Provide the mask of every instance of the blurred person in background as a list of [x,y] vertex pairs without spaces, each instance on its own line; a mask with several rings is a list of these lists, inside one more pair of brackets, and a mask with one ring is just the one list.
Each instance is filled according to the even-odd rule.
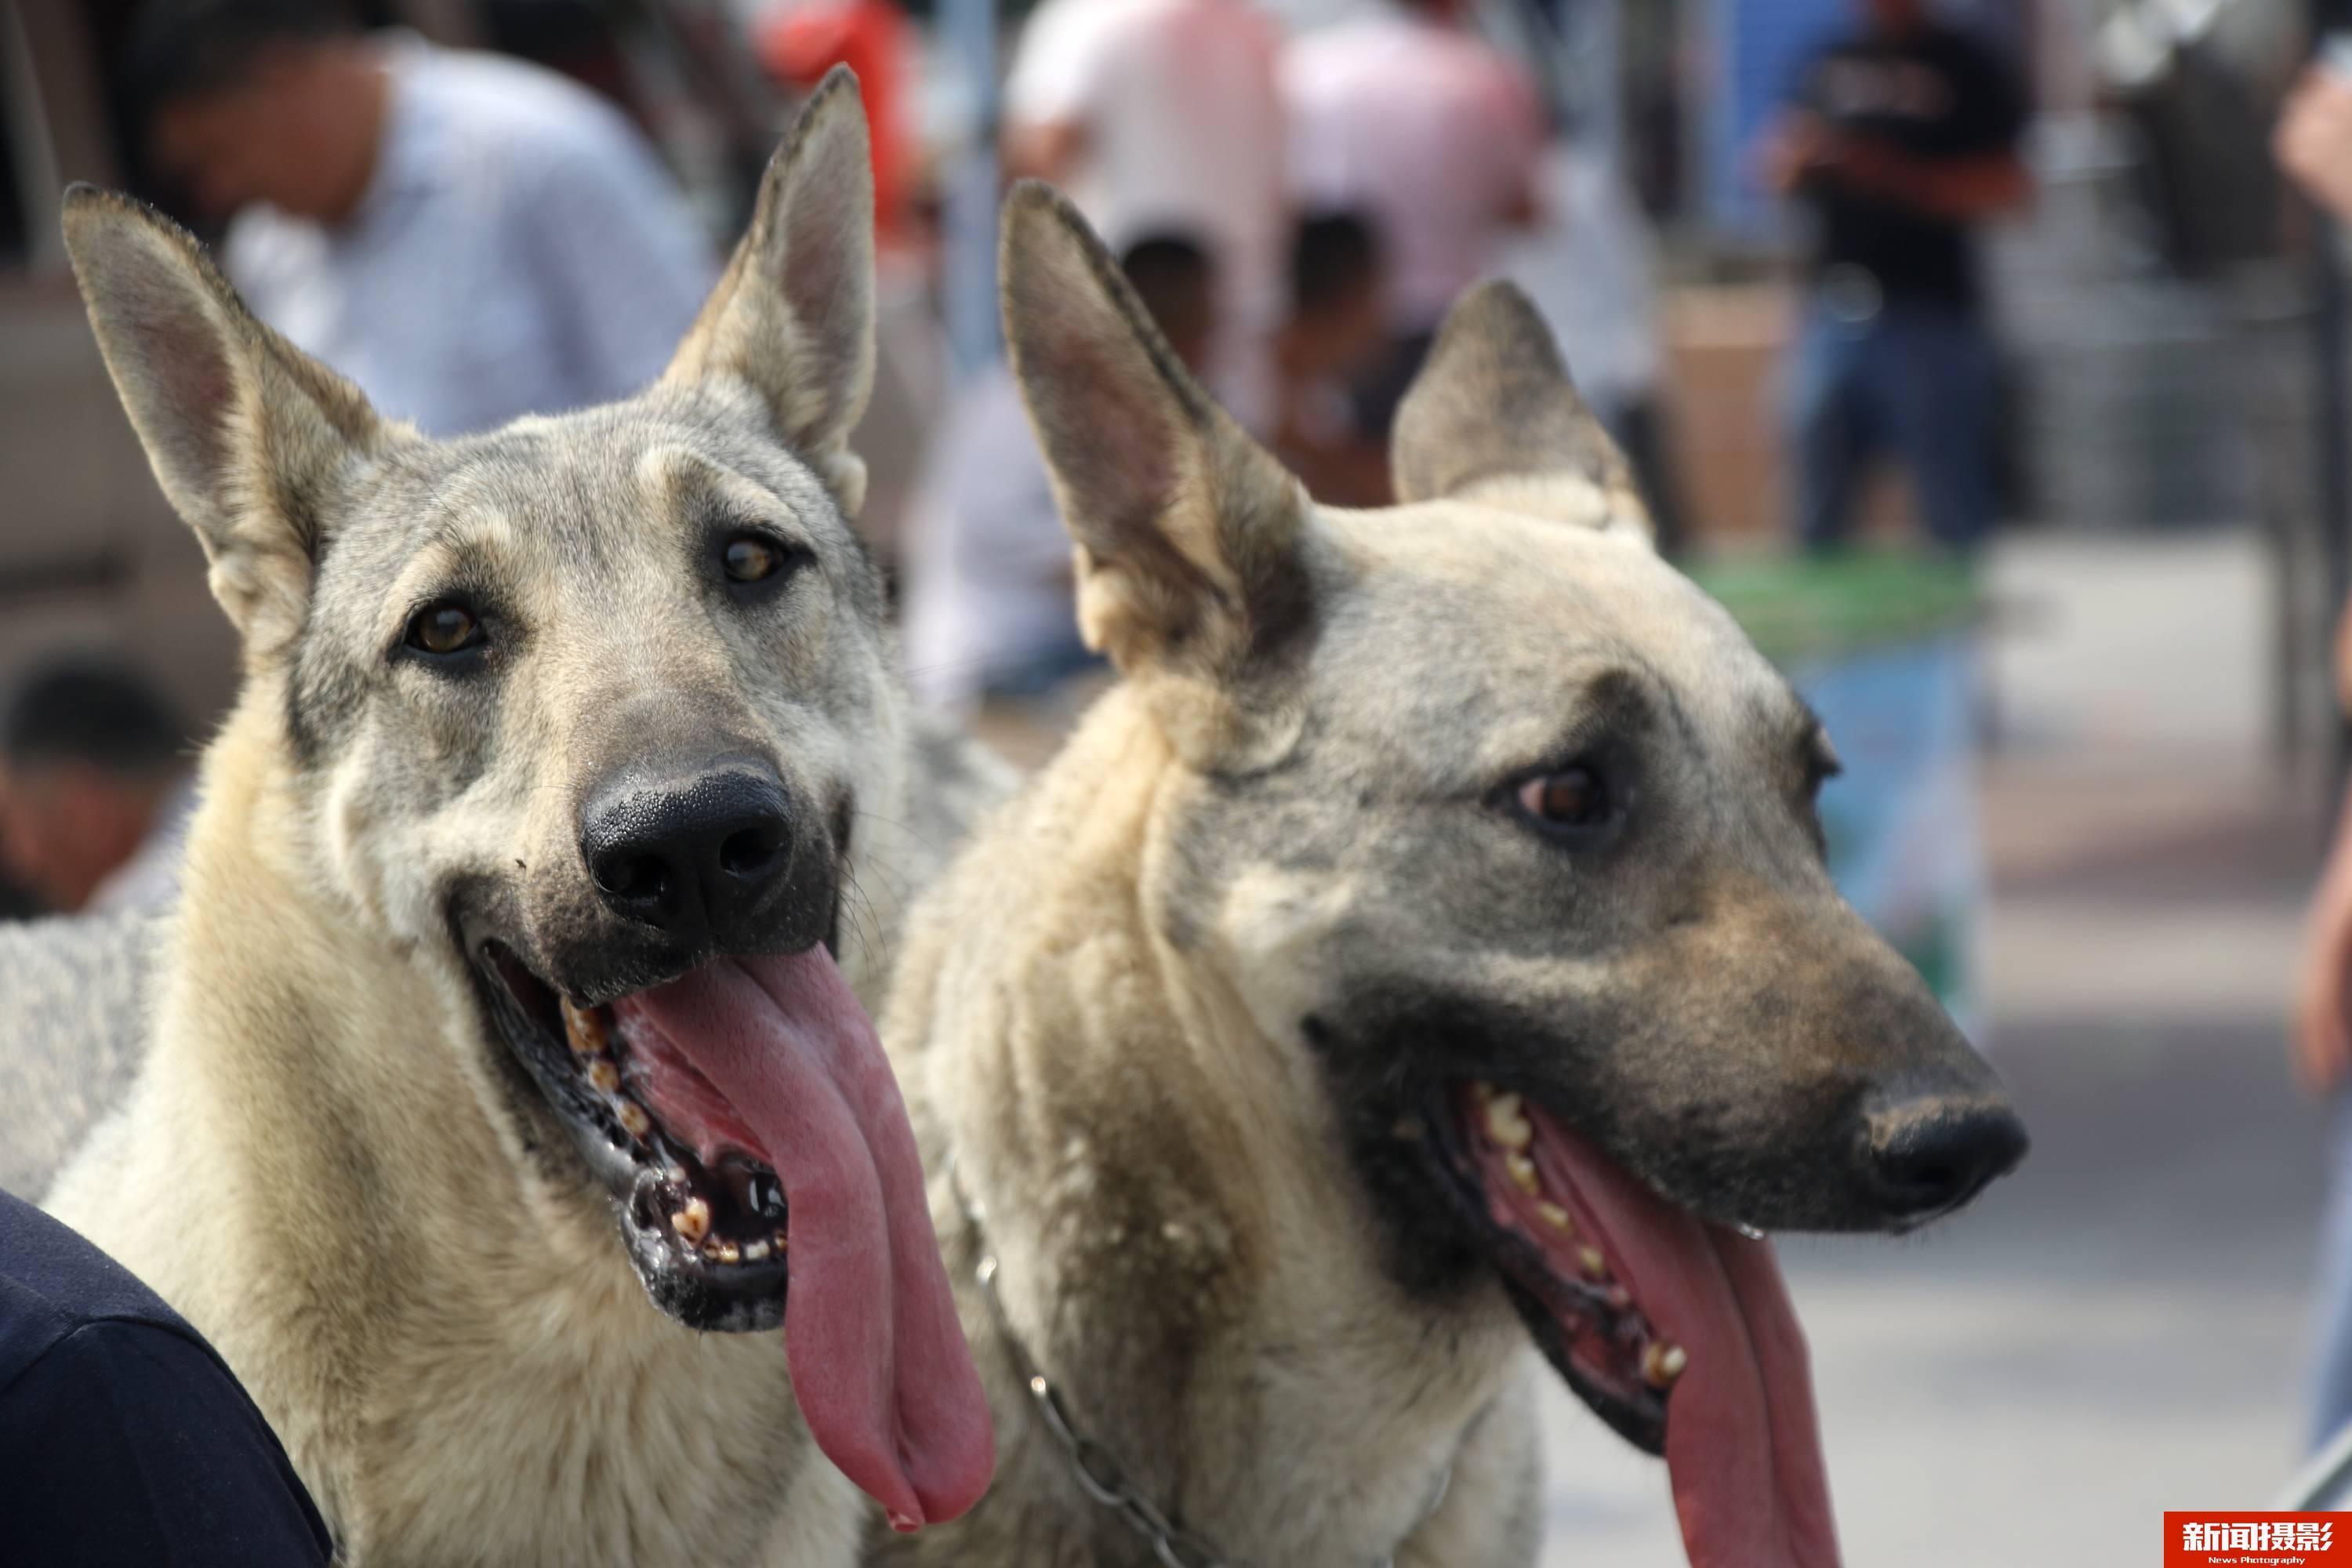
[[1674,469],[1664,385],[1664,350],[1659,317],[1654,230],[1622,172],[1598,149],[1571,133],[1556,136],[1542,161],[1538,226],[1506,243],[1496,269],[1518,283],[1549,322],[1579,391],[1624,451],[1646,500],[1660,553],[1675,559],[1686,544],[1679,478]]
[[163,696],[131,667],[105,658],[70,655],[36,666],[16,684],[0,712],[0,865],[55,913],[105,912],[166,906],[174,895],[186,821],[194,805],[188,729]]
[[1277,74],[1282,40],[1279,26],[1248,0],[1045,0],[1031,16],[1017,43],[1004,92],[1004,164],[1010,177],[1041,177],[1061,187],[1116,253],[1155,233],[1197,236],[1218,259],[1221,329],[1209,381],[1245,424],[1263,426],[1272,399],[1266,345],[1280,313],[1290,221],[1282,168],[1285,132]]
[[1383,445],[1363,437],[1347,392],[1377,361],[1387,346],[1387,268],[1371,223],[1351,212],[1309,214],[1297,223],[1291,254],[1289,313],[1276,339],[1276,412],[1270,446],[1318,500],[1339,506],[1369,507],[1393,504],[1387,453]]
[[[907,552],[902,640],[908,679],[919,700],[947,717],[968,718],[986,698],[1031,699],[1098,662],[1079,638],[1075,617],[1072,547],[1010,367],[1001,362],[963,388],[936,439],[913,518]],[[1199,374],[1218,336],[1219,271],[1204,242],[1188,236],[1161,234],[1132,243],[1122,257],[1122,268],[1176,355]]]
[[2340,221],[2352,220],[2352,82],[2340,71],[2326,64],[2309,67],[2290,92],[2274,131],[2273,148],[2278,163],[2312,200]]
[[223,268],[261,320],[350,375],[381,410],[443,437],[489,427],[530,412],[551,413],[629,395],[660,373],[717,275],[713,253],[656,156],[618,110],[560,75],[499,56],[441,49],[410,35],[362,36],[336,0],[152,0],[133,25],[127,69],[155,168],[208,221],[227,224]]
[[1460,0],[1401,0],[1399,5],[1297,37],[1285,51],[1281,80],[1290,123],[1289,184],[1302,209],[1360,211],[1378,229],[1389,265],[1389,353],[1359,387],[1358,419],[1366,438],[1384,441],[1396,410],[1454,299],[1491,270],[1505,234],[1536,219],[1538,165],[1546,142],[1546,119],[1535,84],[1515,60],[1465,28]]
[[[2297,1079],[2313,1096],[2331,1101],[2335,1123],[2328,1200],[2322,1225],[2314,1300],[2317,1353],[2308,1438],[2315,1450],[2324,1447],[2352,1419],[2352,1097],[2343,1093],[2352,1061],[2352,797],[2338,814],[2335,838],[2309,912],[2291,1034],[2292,1059]],[[2328,65],[2309,69],[2290,94],[2274,132],[2273,148],[2280,165],[2318,205],[2340,221],[2352,221],[2352,82]],[[2339,618],[2336,644],[2336,686],[2340,708],[2352,717],[2352,613]]]
[[1926,0],[1861,0],[1861,26],[1816,53],[1801,68],[1790,100],[1761,147],[1760,170],[1767,187],[1798,204],[1812,222],[1804,320],[1794,349],[1790,388],[1799,533],[1808,547],[1832,547],[1846,539],[1864,476],[1881,451],[1891,451],[1907,472],[1927,531],[1943,546],[1964,551],[1985,542],[1997,521],[1999,363],[1979,276],[1974,230],[2030,201],[2031,178],[2019,150],[2028,108],[2021,79],[1990,46],[1930,17]]
[[909,142],[907,96],[919,40],[897,0],[793,0],[770,10],[756,28],[756,47],[762,65],[773,78],[802,93],[813,90],[834,64],[846,65],[856,73],[868,120],[877,242],[892,249],[907,244],[908,234],[908,192],[916,174]]

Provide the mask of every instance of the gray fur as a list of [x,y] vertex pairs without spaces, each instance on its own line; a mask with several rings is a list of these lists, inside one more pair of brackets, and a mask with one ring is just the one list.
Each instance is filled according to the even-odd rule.
[[0,1009],[9,1019],[12,1037],[0,1058],[0,1188],[36,1199],[92,1127],[119,1104],[133,1078],[143,1048],[153,980],[165,934],[165,917],[144,910],[0,925]]

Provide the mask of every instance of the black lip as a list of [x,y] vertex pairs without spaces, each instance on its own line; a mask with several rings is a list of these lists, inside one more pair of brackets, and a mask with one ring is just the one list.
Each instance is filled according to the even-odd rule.
[[1595,1415],[1633,1447],[1654,1456],[1664,1456],[1670,1393],[1643,1386],[1629,1394],[1603,1384],[1576,1365],[1559,1316],[1569,1311],[1596,1323],[1606,1337],[1621,1337],[1638,1321],[1632,1309],[1619,1310],[1588,1282],[1555,1274],[1532,1242],[1490,1217],[1484,1185],[1462,1141],[1453,1096],[1442,1090],[1428,1097],[1422,1117],[1427,1133],[1418,1142],[1430,1176],[1473,1233],[1502,1280],[1510,1300],[1548,1363]]
[[[681,1238],[667,1221],[665,1165],[699,1173],[699,1163],[656,1125],[649,1136],[657,1158],[646,1161],[630,1152],[633,1141],[603,1100],[591,1091],[572,1060],[555,1001],[558,990],[497,937],[475,936],[467,940],[469,965],[488,1024],[532,1083],[586,1168],[609,1198],[626,1255],[656,1307],[690,1327],[709,1331],[761,1331],[782,1327],[789,1282],[789,1262],[783,1255],[756,1263],[712,1264]],[[546,1016],[530,1000],[544,995]]]

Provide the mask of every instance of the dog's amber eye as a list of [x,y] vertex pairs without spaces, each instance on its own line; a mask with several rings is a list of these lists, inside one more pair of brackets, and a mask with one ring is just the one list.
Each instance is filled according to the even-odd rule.
[[464,652],[479,642],[483,634],[477,616],[462,605],[445,601],[429,605],[416,615],[410,624],[405,639],[409,646],[422,652],[441,658]]
[[1591,768],[1579,765],[1530,779],[1520,787],[1518,799],[1524,811],[1547,824],[1570,828],[1598,826],[1606,819],[1610,806],[1609,796],[1598,773]]
[[761,581],[773,575],[782,564],[782,552],[772,543],[753,536],[744,535],[731,539],[722,552],[722,565],[730,581],[747,584]]

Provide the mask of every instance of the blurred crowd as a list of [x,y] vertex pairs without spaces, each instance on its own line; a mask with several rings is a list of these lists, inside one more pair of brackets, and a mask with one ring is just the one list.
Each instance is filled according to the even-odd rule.
[[[1044,0],[1011,37],[1003,68],[1001,174],[1057,184],[1122,256],[1130,280],[1175,352],[1328,503],[1373,506],[1388,500],[1387,426],[1451,300],[1485,275],[1515,277],[1551,320],[1584,395],[1629,453],[1669,554],[1687,534],[1660,343],[1656,237],[1576,72],[1551,69],[1577,23],[1575,0],[1530,0],[1506,37],[1471,0],[1391,0],[1297,31],[1253,0]],[[618,396],[656,376],[716,273],[709,235],[646,133],[643,106],[596,89],[603,74],[433,44],[331,0],[152,0],[131,14],[119,60],[145,186],[217,244],[218,263],[264,321],[353,379],[377,406],[444,437]],[[1998,384],[1972,231],[2025,200],[2021,77],[1999,48],[1934,18],[1920,0],[1860,0],[1792,80],[1753,162],[1801,222],[1805,315],[1785,376],[1794,538],[1825,548],[1848,536],[1864,478],[1885,458],[1907,474],[1927,536],[1965,552],[1992,529]],[[869,449],[881,478],[867,522],[898,572],[908,672],[921,700],[961,719],[1063,691],[1094,665],[1072,626],[1066,537],[1010,377],[1000,363],[950,376],[900,365],[898,380],[920,384],[898,464]],[[166,720],[133,669],[82,666],[24,677],[0,805],[4,873],[19,902],[71,911],[102,895],[23,846],[89,838],[93,860],[111,858],[134,821],[167,842],[178,799],[125,763]],[[920,131],[921,35],[894,0],[787,0],[757,13],[747,37],[782,100],[841,62],[856,68],[869,106],[885,266],[936,299],[942,259]],[[40,720],[52,679],[106,682],[113,696],[82,716],[122,736],[62,737]],[[58,817],[51,797],[93,802],[86,828]],[[47,784],[66,762],[112,791]]]

